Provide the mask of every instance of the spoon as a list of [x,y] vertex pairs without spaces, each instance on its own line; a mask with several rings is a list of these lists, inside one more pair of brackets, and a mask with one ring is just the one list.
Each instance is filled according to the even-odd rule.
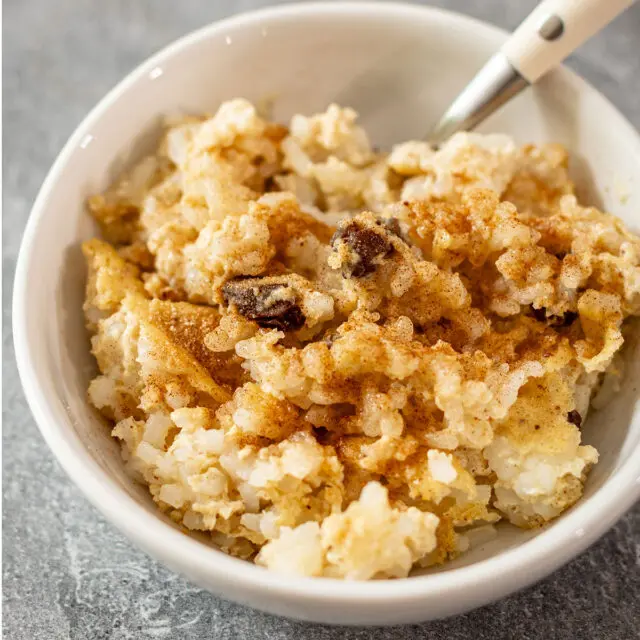
[[634,0],[543,0],[522,23],[499,50],[489,60],[457,97],[428,136],[431,145],[438,146],[456,132],[472,129],[503,105],[563,60],[586,40],[603,28],[620,13],[633,4]]

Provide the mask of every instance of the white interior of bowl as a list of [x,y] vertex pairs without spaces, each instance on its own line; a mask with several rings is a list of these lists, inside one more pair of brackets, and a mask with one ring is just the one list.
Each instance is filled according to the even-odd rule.
[[[332,100],[355,107],[375,143],[385,148],[395,142],[422,136],[446,105],[500,43],[503,36],[496,30],[446,13],[385,4],[329,6],[283,10],[250,20],[238,20],[211,34],[202,32],[144,65],[83,124],[45,186],[29,228],[19,270],[16,296],[17,344],[21,373],[33,408],[45,436],[69,471],[72,459],[90,455],[105,473],[99,482],[118,486],[147,511],[158,514],[145,489],[132,483],[123,471],[118,448],[85,400],[87,385],[93,369],[81,311],[85,268],[78,244],[96,231],[83,206],[87,196],[106,187],[120,169],[151,146],[162,114],[213,111],[221,101],[240,95],[256,101],[271,95],[275,100],[274,117],[285,122],[294,113],[309,113],[324,109]],[[519,142],[558,141],[568,146],[574,158],[572,168],[584,196],[634,226],[640,206],[640,188],[631,193],[632,176],[640,175],[640,146],[637,135],[603,98],[568,72],[559,69],[483,125],[483,131],[508,132]],[[634,415],[640,366],[636,344],[622,392],[605,411],[592,414],[584,429],[584,439],[599,449],[602,458],[588,479],[585,500],[596,493],[639,446],[640,420]],[[440,570],[445,573],[503,552],[528,540],[534,534],[504,526],[496,540],[465,555]]]

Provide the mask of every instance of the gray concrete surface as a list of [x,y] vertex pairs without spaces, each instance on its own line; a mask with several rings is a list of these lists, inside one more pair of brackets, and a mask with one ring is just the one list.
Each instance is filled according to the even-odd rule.
[[[13,360],[10,305],[15,262],[21,236],[35,195],[58,150],[88,110],[131,68],[171,40],[197,27],[232,13],[271,3],[258,0],[230,1],[224,0],[4,0],[4,148],[3,291],[4,312],[3,547],[4,637],[10,640],[74,640],[184,638],[303,640],[420,638],[437,639],[565,638],[611,640],[640,639],[640,506],[630,513],[593,548],[535,587],[467,615],[423,625],[391,629],[339,629],[279,619],[216,599],[163,568],[134,548],[85,501],[63,473],[40,436],[24,400]],[[640,129],[640,5],[635,6],[577,53],[569,63],[607,95]],[[532,0],[438,0],[434,2],[513,29],[533,6]]]

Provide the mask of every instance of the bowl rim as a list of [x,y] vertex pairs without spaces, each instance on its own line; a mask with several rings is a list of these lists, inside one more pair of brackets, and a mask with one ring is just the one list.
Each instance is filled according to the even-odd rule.
[[[326,15],[376,13],[382,16],[423,20],[433,20],[473,27],[496,39],[507,37],[505,31],[480,20],[450,10],[394,2],[316,2],[275,6],[239,14],[211,23],[177,39],[141,63],[100,100],[71,135],[45,178],[31,211],[22,240],[15,274],[12,312],[15,354],[21,381],[31,411],[45,440],[66,472],[87,498],[101,513],[131,540],[158,559],[170,557],[172,567],[195,566],[217,585],[232,585],[236,590],[253,591],[265,589],[272,594],[310,602],[317,599],[344,604],[383,603],[389,605],[437,596],[473,594],[479,605],[533,583],[574,557],[608,530],[640,497],[640,444],[593,495],[577,504],[549,529],[544,530],[516,547],[467,566],[405,579],[356,582],[335,579],[287,576],[230,556],[179,531],[142,506],[123,490],[98,464],[84,446],[78,451],[64,438],[67,428],[54,417],[43,382],[47,374],[38,370],[26,328],[29,304],[28,283],[34,260],[33,249],[40,221],[47,209],[47,202],[60,174],[92,127],[128,89],[174,55],[227,30],[247,27],[265,20]],[[562,67],[552,71],[579,92],[588,92],[608,110],[617,128],[636,142],[640,151],[640,136],[622,114],[597,90],[570,70]],[[494,584],[501,581],[494,591],[487,589],[478,599],[477,587],[486,583],[488,576]]]

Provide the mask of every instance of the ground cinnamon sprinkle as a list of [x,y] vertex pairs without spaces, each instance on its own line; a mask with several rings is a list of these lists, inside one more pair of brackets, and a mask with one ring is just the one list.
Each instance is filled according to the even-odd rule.
[[332,105],[322,114],[293,117],[288,127],[264,121],[246,99],[225,102],[213,117],[172,119],[155,156],[146,158],[107,192],[91,198],[88,206],[108,242],[95,239],[83,245],[89,272],[85,311],[100,374],[89,386],[89,399],[112,423],[128,469],[148,488],[159,507],[187,529],[210,532],[213,542],[227,552],[285,573],[355,579],[407,576],[412,568],[447,561],[472,545],[469,529],[505,520],[522,527],[542,526],[580,498],[586,475],[599,456],[593,447],[581,444],[580,427],[604,376],[621,375],[622,322],[640,311],[640,240],[611,216],[578,203],[567,171],[568,153],[558,145],[517,147],[507,135],[456,134],[437,151],[417,140],[396,145],[388,154],[374,151],[353,110]]

